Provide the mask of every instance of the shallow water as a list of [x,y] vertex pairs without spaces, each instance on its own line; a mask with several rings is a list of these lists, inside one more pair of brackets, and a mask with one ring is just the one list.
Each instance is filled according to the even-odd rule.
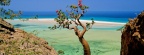
[[[43,25],[36,23],[19,22],[10,22],[17,28],[19,28],[24,30],[30,33],[31,32],[32,32],[38,36],[39,37],[44,39],[48,42],[50,46],[55,47],[53,48],[57,51],[61,50],[64,51],[64,55],[83,55],[83,48],[73,30],[61,29],[53,30],[49,30],[47,25]],[[121,45],[120,44],[121,40],[120,35],[121,37],[121,32],[115,30],[119,27],[112,27],[110,28],[95,28],[90,30],[86,32],[84,36],[85,38],[88,42],[90,46],[91,51],[91,55],[120,55],[120,49]],[[33,32],[35,30],[38,32]]]

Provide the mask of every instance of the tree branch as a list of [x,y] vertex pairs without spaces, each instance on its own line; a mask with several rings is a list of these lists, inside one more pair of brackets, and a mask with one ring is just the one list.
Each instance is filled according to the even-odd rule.
[[92,28],[93,24],[91,24],[89,28],[88,27],[87,31]]
[[74,29],[75,33],[79,38],[80,36],[79,37],[80,33],[80,32],[77,27],[78,26],[75,26],[68,29],[71,29],[69,30]]
[[76,22],[76,20],[70,20],[73,21],[78,27],[79,23]]
[[83,25],[79,20],[79,19],[81,16],[81,14],[79,14],[79,17],[78,15],[77,20],[80,25],[81,27],[82,25],[83,30],[80,34],[80,38],[83,37],[84,33],[85,35],[86,30],[86,26]]

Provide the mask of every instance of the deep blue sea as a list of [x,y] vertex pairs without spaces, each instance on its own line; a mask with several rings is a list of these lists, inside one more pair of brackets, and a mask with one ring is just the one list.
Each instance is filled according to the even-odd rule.
[[[137,16],[141,11],[87,11],[89,12],[85,13],[83,17],[80,18],[83,20],[91,20],[89,19],[94,18],[94,20],[99,21],[115,22],[117,22],[126,23],[128,20],[128,18],[133,18]],[[23,12],[22,16],[20,17],[25,18],[30,18],[36,16],[34,15],[38,15],[38,18],[56,18],[57,16],[56,12],[50,11],[48,12]]]

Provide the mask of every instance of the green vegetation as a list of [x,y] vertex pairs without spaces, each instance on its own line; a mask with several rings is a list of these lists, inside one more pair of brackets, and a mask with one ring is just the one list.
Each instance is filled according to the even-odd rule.
[[59,50],[58,53],[60,55],[64,55],[64,51],[63,50]]
[[[22,12],[23,11],[14,12],[13,10],[9,9],[5,9],[1,7],[0,8],[0,18],[13,20],[14,19],[18,19],[24,21],[28,21],[30,19],[38,19],[38,15],[34,15],[36,16],[30,18],[24,19],[21,18]],[[12,0],[0,0],[0,6],[9,6],[11,1]]]
[[10,4],[11,0],[0,0],[0,5],[5,6],[11,5]]
[[[81,43],[83,47],[84,55],[91,55],[89,44],[87,42],[84,38],[83,35],[84,37],[85,32],[92,28],[93,24],[95,23],[92,17],[92,20],[91,18],[92,22],[91,23],[87,23],[85,24],[80,21],[80,19],[83,15],[84,17],[84,15],[87,11],[87,10],[89,7],[85,5],[82,4],[82,0],[79,0],[78,2],[78,6],[76,5],[72,5],[68,7],[72,10],[68,11],[68,10],[65,11],[69,14],[68,15],[66,14],[61,10],[56,10],[56,12],[58,17],[54,19],[57,23],[57,25],[55,25],[52,27],[47,27],[51,30],[53,30],[59,28],[66,28],[71,30],[74,29],[75,35],[78,35],[76,36],[80,39],[79,40]],[[78,27],[78,26],[82,27],[83,30],[81,31]]]
[[[20,11],[17,13],[16,14],[13,10],[9,9],[7,10],[1,7],[0,8],[0,18],[6,19],[10,19],[13,20],[15,18],[20,18],[20,16],[22,13],[22,11]],[[3,6],[9,6],[11,1],[12,0],[0,0],[0,5]]]

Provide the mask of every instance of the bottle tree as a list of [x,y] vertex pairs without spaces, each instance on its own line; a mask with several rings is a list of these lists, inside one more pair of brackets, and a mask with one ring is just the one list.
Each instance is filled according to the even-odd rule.
[[[88,43],[84,38],[84,34],[87,33],[85,32],[92,28],[92,25],[95,23],[92,17],[91,21],[92,19],[92,22],[90,23],[86,22],[88,23],[82,23],[80,20],[81,17],[85,15],[84,14],[88,11],[87,10],[89,7],[85,5],[82,4],[82,0],[78,0],[78,5],[74,5],[68,6],[70,9],[70,11],[66,10],[66,12],[65,14],[62,10],[58,10],[56,11],[57,15],[57,18],[53,19],[57,22],[57,25],[52,26],[54,27],[49,27],[49,29],[53,30],[59,28],[66,28],[72,30],[73,29],[75,33],[76,36],[78,36],[78,38],[83,47],[84,55],[91,55],[90,47]],[[78,29],[78,26],[83,28],[82,29],[81,31],[79,27]],[[69,14],[66,14],[67,13]]]

